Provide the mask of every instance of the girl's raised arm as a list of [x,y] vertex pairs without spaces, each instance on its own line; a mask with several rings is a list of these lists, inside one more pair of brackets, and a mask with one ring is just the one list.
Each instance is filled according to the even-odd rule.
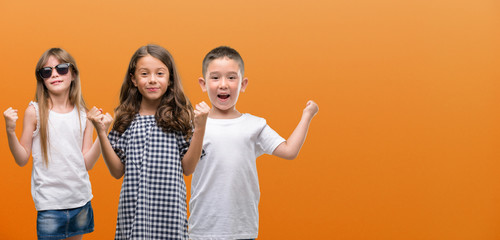
[[6,127],[7,136],[10,150],[17,164],[22,167],[26,165],[29,159],[31,153],[32,145],[32,141],[33,133],[36,129],[37,122],[36,117],[36,111],[33,106],[29,106],[25,112],[23,123],[23,129],[20,141],[17,138],[15,131],[16,126],[16,122],[18,118],[17,110],[10,107],[4,112]]
[[94,107],[87,113],[87,118],[92,122],[95,128],[98,135],[98,141],[99,139],[103,158],[112,176],[117,179],[120,179],[124,174],[125,169],[123,164],[113,149],[107,137],[107,132],[110,125],[113,120],[113,118],[109,113],[103,114],[101,110]]
[[91,170],[97,161],[101,153],[100,145],[100,141],[98,137],[93,143],[93,130],[94,128],[92,122],[89,120],[87,120],[86,128],[84,132],[84,134],[82,150],[87,171]]
[[279,145],[273,152],[273,155],[286,159],[290,160],[295,159],[298,155],[301,148],[305,140],[310,123],[312,119],[318,111],[319,109],[317,105],[314,101],[308,101],[304,110],[303,111],[302,117],[299,123],[293,132],[287,140]]

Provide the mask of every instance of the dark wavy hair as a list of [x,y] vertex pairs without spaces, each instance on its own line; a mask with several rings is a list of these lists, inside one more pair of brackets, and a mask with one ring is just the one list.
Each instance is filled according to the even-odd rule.
[[169,82],[168,87],[164,95],[162,96],[160,104],[155,114],[155,118],[158,125],[165,132],[178,131],[182,133],[189,139],[192,135],[193,123],[194,117],[193,108],[189,100],[184,94],[181,80],[172,56],[167,50],[160,46],[149,44],[149,45],[141,47],[135,52],[130,61],[129,66],[122,84],[120,95],[120,104],[115,110],[115,121],[112,129],[122,134],[126,130],[139,112],[142,96],[138,89],[134,85],[132,81],[132,77],[135,73],[137,63],[141,58],[149,55],[159,60],[168,67],[169,75]]

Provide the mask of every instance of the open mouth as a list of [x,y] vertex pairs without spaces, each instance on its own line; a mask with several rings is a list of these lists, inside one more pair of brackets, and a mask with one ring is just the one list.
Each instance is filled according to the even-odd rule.
[[230,95],[228,94],[218,94],[217,97],[221,99],[226,99],[230,97]]

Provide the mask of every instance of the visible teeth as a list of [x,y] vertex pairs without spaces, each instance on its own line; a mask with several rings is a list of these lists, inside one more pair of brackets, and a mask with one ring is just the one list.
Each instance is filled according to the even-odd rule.
[[228,95],[218,95],[219,98],[224,99],[226,99],[230,96]]

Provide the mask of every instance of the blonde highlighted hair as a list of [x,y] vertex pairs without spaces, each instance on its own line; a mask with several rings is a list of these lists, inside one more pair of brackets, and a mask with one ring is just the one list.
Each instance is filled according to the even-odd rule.
[[49,91],[45,85],[45,80],[37,73],[48,61],[51,56],[59,60],[60,63],[70,63],[70,68],[68,74],[72,74],[72,79],[69,92],[69,100],[71,104],[77,107],[80,123],[80,129],[81,127],[80,110],[86,109],[85,103],[81,93],[81,88],[79,71],[75,60],[68,52],[60,48],[51,48],[43,53],[36,66],[35,72],[37,83],[35,101],[38,102],[40,123],[39,130],[42,155],[45,164],[48,165],[49,160],[48,155],[49,144],[48,123],[49,110],[52,108],[52,104]]

